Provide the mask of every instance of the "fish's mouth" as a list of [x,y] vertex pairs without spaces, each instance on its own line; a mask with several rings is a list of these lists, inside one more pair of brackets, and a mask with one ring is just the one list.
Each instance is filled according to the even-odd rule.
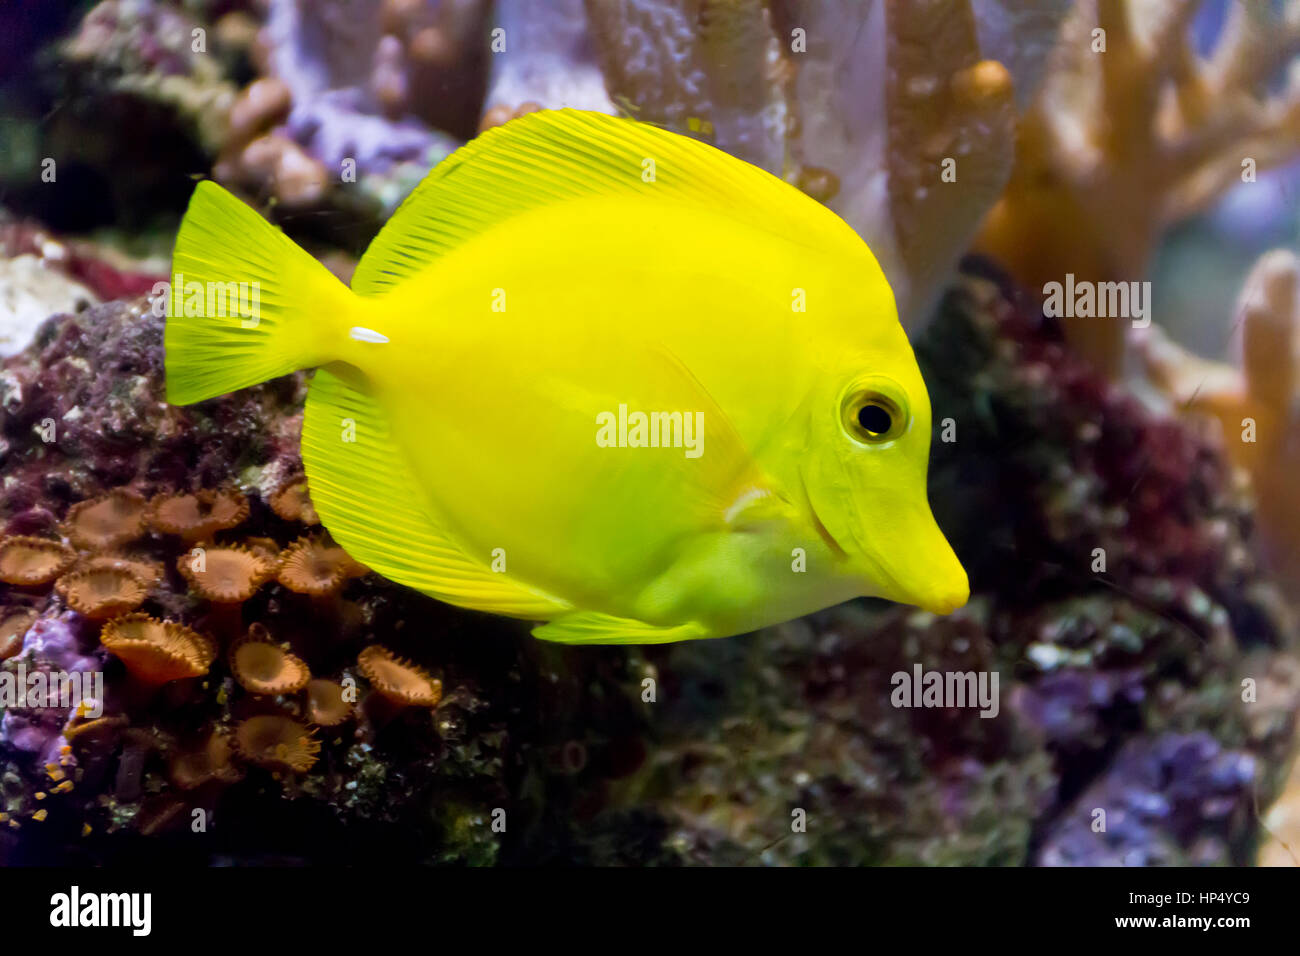
[[892,568],[872,554],[870,550],[855,546],[852,555],[842,546],[819,515],[802,473],[799,474],[800,487],[812,526],[833,555],[846,563],[852,574],[862,582],[862,595],[883,598],[897,603],[911,605],[938,615],[948,615],[966,603],[970,594],[962,571],[963,585],[960,590],[952,588],[932,593],[926,588],[906,587]]

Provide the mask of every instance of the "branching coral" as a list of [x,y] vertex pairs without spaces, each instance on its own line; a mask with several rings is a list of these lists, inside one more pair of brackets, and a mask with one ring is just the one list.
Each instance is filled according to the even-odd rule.
[[494,22],[505,49],[495,49],[490,59],[491,70],[480,129],[500,124],[523,111],[538,108],[581,108],[613,113],[615,108],[588,36],[582,0],[557,0],[543,8],[526,0],[498,0],[494,7]]
[[537,108],[566,106],[626,114],[707,140],[794,183],[839,212],[868,241],[886,269],[906,320],[922,317],[1010,172],[1014,97],[1033,89],[1066,0],[1046,0],[1029,10],[1005,0],[928,0],[924,3],[848,0],[564,0],[542,5],[521,0],[316,0],[267,0],[266,19],[254,59],[263,75],[215,113],[228,118],[213,176],[265,201],[298,210],[328,204],[367,215],[393,208],[426,171],[474,131]]
[[1065,3],[1057,0],[1039,5],[1030,13],[996,3],[979,5],[960,0],[902,3],[814,0],[647,0],[607,3],[591,0],[586,5],[592,42],[614,101],[637,117],[704,138],[793,182],[843,216],[870,244],[890,280],[905,321],[916,321],[933,303],[943,282],[1011,172],[1015,87],[1032,90]]
[[[1067,273],[1087,282],[1133,281],[1144,277],[1157,239],[1170,225],[1202,209],[1244,173],[1283,162],[1300,152],[1300,85],[1272,94],[1269,86],[1300,49],[1300,4],[1235,3],[1212,56],[1204,61],[1192,50],[1189,23],[1200,7],[1198,0],[1141,3],[1134,0],[1081,0],[1067,20],[1040,96],[1021,119],[1015,169],[1005,194],[988,217],[978,244],[1031,286],[1064,281]],[[1120,369],[1128,324],[1121,319],[1065,318],[1067,333],[1075,347],[1112,374]]]
[[1264,255],[1253,268],[1240,295],[1232,328],[1236,366],[1195,358],[1152,328],[1139,349],[1149,375],[1184,410],[1209,417],[1218,424],[1219,438],[1229,456],[1251,475],[1258,506],[1261,532],[1276,567],[1294,581],[1300,581],[1300,510],[1297,506],[1296,474],[1300,469],[1300,260],[1291,251],[1279,250]]
[[771,26],[769,11],[762,0],[605,3],[589,0],[585,7],[595,49],[610,96],[639,117],[679,130],[700,133],[740,157],[779,174],[785,161],[786,102],[781,82],[784,76],[778,39]]
[[331,178],[323,163],[309,155],[305,149],[278,128],[288,117],[292,102],[290,90],[284,82],[274,77],[258,79],[243,91],[231,109],[229,130],[214,168],[214,176],[220,181],[255,193],[272,195],[291,208],[306,207],[319,202],[327,191]]
[[[1010,174],[1014,124],[1013,79],[1004,65],[984,58],[971,5],[959,1],[917,4],[789,4],[784,25],[808,30],[808,55],[790,57],[796,68],[793,84],[797,132],[791,151],[804,172],[827,170],[839,183],[833,195],[821,197],[868,241],[892,283],[904,319],[912,324],[930,309],[945,277]],[[1044,21],[1032,23],[1038,33],[1053,26],[1050,8]]]
[[485,33],[486,4],[474,0],[384,0],[379,23],[383,35],[373,55],[368,88],[386,116],[393,120],[409,115],[418,117],[432,127],[454,131],[468,130],[476,119],[475,107],[481,98],[481,63],[486,52]]

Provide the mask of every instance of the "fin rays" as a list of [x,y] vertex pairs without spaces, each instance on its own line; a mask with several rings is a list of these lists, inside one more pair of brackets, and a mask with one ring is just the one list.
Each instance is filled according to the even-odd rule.
[[386,577],[458,606],[529,619],[547,618],[568,610],[570,605],[495,573],[467,556],[435,525],[418,503],[422,499],[417,486],[398,458],[382,411],[374,401],[326,369],[319,370],[313,380],[303,424],[302,446],[311,497],[327,528],[352,556]]
[[[551,203],[586,197],[639,193],[657,203],[674,202],[706,206],[754,227],[829,252],[861,241],[841,219],[778,178],[699,141],[607,114],[569,110],[534,112],[483,134],[440,163],[403,203],[362,257],[351,283],[354,292],[377,295],[424,268],[448,250],[503,221]],[[646,161],[654,161],[654,178],[642,179]]]

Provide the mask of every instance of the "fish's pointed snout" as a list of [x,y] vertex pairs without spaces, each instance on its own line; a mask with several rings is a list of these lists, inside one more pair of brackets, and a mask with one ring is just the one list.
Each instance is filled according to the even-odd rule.
[[927,508],[918,518],[918,524],[910,537],[911,545],[893,565],[891,575],[893,587],[885,596],[944,617],[964,606],[971,597],[968,576],[955,552]]
[[954,557],[956,573],[949,572],[943,584],[917,603],[921,608],[937,615],[946,616],[963,607],[969,600],[970,592],[968,579],[966,574]]
[[930,612],[941,616],[950,614],[966,604],[970,595],[969,580],[966,572],[948,541],[939,530],[936,523],[935,528],[939,543],[930,562],[929,574],[925,574],[926,584],[922,586],[917,605]]

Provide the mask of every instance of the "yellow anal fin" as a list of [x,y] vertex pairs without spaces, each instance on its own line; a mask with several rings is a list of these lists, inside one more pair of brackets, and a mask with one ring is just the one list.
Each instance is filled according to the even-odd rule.
[[326,528],[351,556],[386,577],[453,605],[526,619],[545,619],[571,610],[571,605],[528,587],[470,558],[445,534],[420,504],[425,499],[390,431],[385,414],[376,402],[323,367],[315,373],[307,400],[302,433],[302,452],[311,498]]
[[553,642],[575,644],[657,644],[704,638],[710,636],[703,626],[694,622],[668,627],[652,625],[642,621],[617,617],[594,612],[574,612],[532,630],[533,637]]

